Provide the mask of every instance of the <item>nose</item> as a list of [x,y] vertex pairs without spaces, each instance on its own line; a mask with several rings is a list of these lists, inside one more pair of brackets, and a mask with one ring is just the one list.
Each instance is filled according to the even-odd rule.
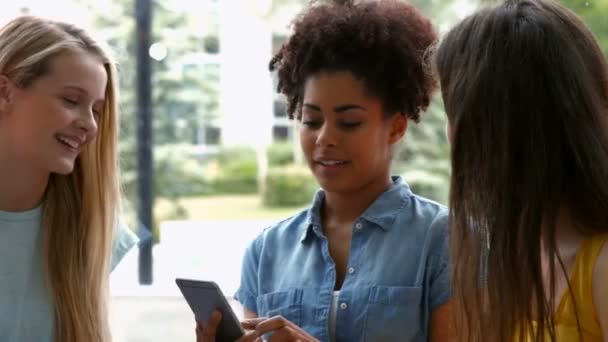
[[316,145],[320,147],[335,147],[337,143],[337,135],[334,129],[328,123],[324,123],[322,127],[319,129],[316,141]]
[[83,114],[83,115],[78,121],[78,125],[79,129],[86,133],[89,138],[90,138],[94,137],[97,133],[98,129],[97,121],[95,117],[95,115],[92,110],[90,110]]

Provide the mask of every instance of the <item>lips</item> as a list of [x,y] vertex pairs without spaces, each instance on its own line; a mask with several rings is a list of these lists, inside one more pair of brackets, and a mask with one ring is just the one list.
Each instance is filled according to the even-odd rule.
[[329,182],[330,179],[335,180],[344,176],[346,171],[347,173],[351,164],[351,161],[333,157],[327,156],[321,156],[316,158],[312,158],[316,166],[314,169],[315,176]]
[[349,163],[347,161],[337,160],[319,160],[321,161],[316,161],[320,164],[326,166],[336,166],[345,164]]
[[335,158],[328,158],[320,157],[322,158],[317,158],[313,159],[315,163],[323,169],[326,170],[339,170],[352,163],[348,160],[339,159]]
[[58,134],[55,136],[58,141],[67,147],[74,150],[78,150],[79,148],[82,144],[84,140],[82,138],[74,136],[64,135]]

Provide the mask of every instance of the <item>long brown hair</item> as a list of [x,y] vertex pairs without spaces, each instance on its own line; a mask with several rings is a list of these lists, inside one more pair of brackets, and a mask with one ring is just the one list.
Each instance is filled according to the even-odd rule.
[[117,156],[117,92],[115,67],[110,58],[96,42],[83,31],[71,25],[30,16],[23,16],[13,20],[0,30],[0,72],[21,87],[27,87],[45,74],[50,60],[65,51],[83,51],[97,56],[104,65],[108,78],[103,109],[99,119],[97,136],[85,148],[76,161],[74,171],[68,175],[52,174],[46,190],[42,228],[44,238],[43,247],[44,271],[50,290],[55,311],[55,340],[63,342],[105,342],[110,340],[107,306],[110,254],[119,203],[119,194]]
[[543,284],[541,262],[541,245],[546,246],[548,253],[565,275],[565,268],[557,253],[555,236],[557,215],[562,204],[570,211],[579,230],[592,234],[608,230],[608,71],[606,62],[592,34],[577,16],[554,0],[508,0],[496,7],[484,9],[468,17],[447,33],[436,52],[436,65],[451,131],[452,176],[450,192],[450,230],[456,320],[461,341],[511,341],[532,336],[535,341],[555,340],[554,321],[555,263],[550,261],[549,284]]

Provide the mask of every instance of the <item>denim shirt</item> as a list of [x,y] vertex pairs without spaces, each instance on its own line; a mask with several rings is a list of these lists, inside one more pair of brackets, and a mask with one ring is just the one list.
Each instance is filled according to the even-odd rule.
[[[346,275],[340,292],[336,320],[335,341],[428,341],[430,314],[449,299],[449,266],[447,240],[447,210],[441,205],[413,194],[406,183],[399,177],[394,177],[392,186],[375,200],[371,206],[354,223]],[[322,231],[320,211],[325,194],[321,189],[315,196],[311,208],[266,229],[251,243],[244,256],[240,287],[235,296],[244,306],[261,317],[281,315],[322,341],[328,341],[328,318],[336,276],[335,265],[329,253],[328,242]]]

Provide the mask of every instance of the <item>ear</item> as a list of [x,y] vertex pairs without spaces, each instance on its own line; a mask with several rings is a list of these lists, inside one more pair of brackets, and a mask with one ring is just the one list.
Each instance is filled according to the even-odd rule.
[[389,142],[390,144],[394,144],[400,141],[406,133],[409,121],[406,116],[402,113],[396,113],[391,119],[390,125],[391,125],[390,129]]
[[12,104],[15,91],[15,87],[13,82],[9,78],[4,75],[0,75],[0,115],[5,114],[10,108]]

